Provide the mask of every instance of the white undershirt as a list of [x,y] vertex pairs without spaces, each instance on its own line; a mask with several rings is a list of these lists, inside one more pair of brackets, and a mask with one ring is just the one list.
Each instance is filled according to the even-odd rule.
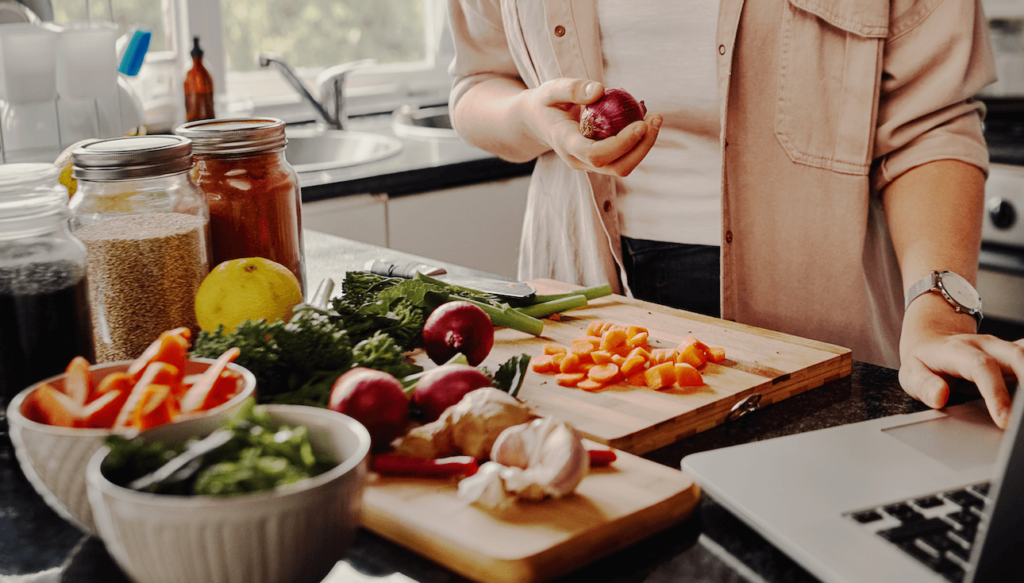
[[719,0],[674,0],[658,2],[637,2],[630,0],[598,0],[598,5],[606,87],[624,88],[638,100],[643,100],[649,112],[662,114],[665,120],[655,145],[638,167],[626,178],[618,179],[617,194],[622,234],[632,238],[692,244],[721,245],[721,169],[719,103],[716,67],[717,54],[715,42]]

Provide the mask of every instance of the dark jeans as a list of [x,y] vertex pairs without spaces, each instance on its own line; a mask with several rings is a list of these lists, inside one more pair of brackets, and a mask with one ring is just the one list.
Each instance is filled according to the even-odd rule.
[[720,288],[721,284],[720,265],[720,246],[679,244],[621,237],[624,266],[630,287],[635,297],[642,300],[715,317],[720,317]]

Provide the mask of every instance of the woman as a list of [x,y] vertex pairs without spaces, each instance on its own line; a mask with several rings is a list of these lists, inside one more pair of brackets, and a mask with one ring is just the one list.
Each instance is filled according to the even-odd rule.
[[[904,312],[905,294],[935,271],[951,271],[973,282],[976,276],[987,153],[981,131],[982,105],[972,98],[994,75],[985,19],[976,0],[778,0],[758,2],[723,0],[718,10],[715,50],[720,114],[721,190],[721,315],[731,320],[850,347],[856,359],[900,368],[901,385],[932,408],[946,404],[951,376],[976,382],[997,425],[1005,426],[1011,404],[1002,373],[1024,378],[1024,345],[975,334],[977,321],[933,292],[914,297]],[[599,98],[606,58],[600,13],[623,8],[609,1],[453,0],[449,6],[456,53],[451,69],[456,76],[450,101],[454,126],[466,140],[511,161],[536,159],[520,255],[520,277],[548,277],[590,285],[607,281],[628,294],[630,282],[623,258],[617,180],[633,172],[655,144],[664,118],[653,113],[609,139],[594,143],[579,136],[575,121],[578,106]],[[691,55],[649,52],[664,78],[686,67]]]

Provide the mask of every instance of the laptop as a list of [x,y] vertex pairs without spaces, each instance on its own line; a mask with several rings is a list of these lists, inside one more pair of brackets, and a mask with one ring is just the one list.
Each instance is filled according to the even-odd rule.
[[947,408],[884,418],[689,455],[681,463],[707,493],[820,579],[829,583],[930,582],[980,583],[1024,581],[1024,433],[1021,429],[1024,401],[1018,391],[1008,429],[1004,432],[993,424],[981,400]]

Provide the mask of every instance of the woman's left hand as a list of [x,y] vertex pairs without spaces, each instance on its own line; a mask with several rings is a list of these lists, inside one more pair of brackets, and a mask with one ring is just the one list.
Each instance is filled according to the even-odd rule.
[[900,347],[901,355],[900,382],[905,391],[930,407],[939,408],[945,406],[954,380],[958,378],[973,382],[983,397],[991,417],[999,427],[1004,428],[1008,425],[1012,402],[1007,383],[1015,378],[1018,384],[1024,381],[1024,339],[1011,342],[989,335],[969,333],[976,326],[973,318],[963,314],[956,314],[939,294],[926,294],[913,302],[905,317]]

